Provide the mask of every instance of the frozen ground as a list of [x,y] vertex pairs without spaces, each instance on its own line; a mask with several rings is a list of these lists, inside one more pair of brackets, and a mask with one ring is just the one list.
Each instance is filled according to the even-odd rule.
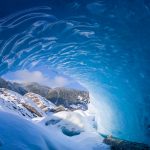
[[[96,150],[102,149],[103,150],[110,148],[102,142],[103,138],[98,134],[96,120],[91,106],[89,107],[90,109],[86,111],[79,110],[73,111],[62,111],[55,113],[49,113],[46,115],[40,107],[36,106],[36,103],[30,99],[17,94],[9,90],[6,90],[1,93],[0,102],[0,150],[48,150]],[[42,114],[42,117],[36,116],[20,104],[20,101],[25,102],[32,106],[39,112]],[[41,98],[41,103],[43,100],[40,96],[38,102],[39,102]],[[24,113],[29,115],[22,115],[20,111]],[[48,104],[45,99],[43,104]]]

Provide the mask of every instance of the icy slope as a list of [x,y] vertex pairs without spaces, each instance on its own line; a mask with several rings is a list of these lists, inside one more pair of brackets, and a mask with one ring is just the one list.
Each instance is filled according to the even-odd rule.
[[[68,110],[64,111],[61,110],[57,112],[51,112],[51,109],[56,109],[57,107],[46,99],[37,94],[29,93],[23,96],[15,92],[2,88],[0,90],[0,150],[6,150],[10,149],[13,150],[38,150],[36,149],[43,150],[76,150],[78,147],[78,150],[84,150],[82,149],[90,150],[109,149],[109,147],[102,142],[103,138],[98,134],[96,126],[96,122],[93,110],[89,110],[85,111],[81,110],[72,111]],[[49,108],[49,113],[46,112]],[[36,114],[41,114],[41,116]]]
[[0,111],[0,116],[1,120],[0,129],[1,132],[0,137],[0,150],[9,150],[7,149],[16,150],[77,150],[75,149],[82,150],[84,149],[89,150],[96,150],[103,149],[101,150],[109,149],[109,147],[104,144],[101,143],[101,138],[95,133],[85,132],[79,136],[77,137],[71,138],[61,133],[58,129],[54,127],[50,127],[46,128],[45,126],[39,125],[25,119],[23,119],[16,115],[9,113]]
[[29,121],[18,116],[13,114],[1,111],[0,112],[0,122],[1,120],[0,127],[0,150],[56,150],[65,149],[67,150],[66,146],[60,142],[59,142],[53,132],[50,132],[39,126],[30,121]]

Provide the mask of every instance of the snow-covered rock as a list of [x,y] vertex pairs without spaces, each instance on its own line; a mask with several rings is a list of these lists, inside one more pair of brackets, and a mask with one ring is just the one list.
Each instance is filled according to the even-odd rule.
[[56,105],[55,105],[49,101],[45,98],[41,96],[38,94],[32,93],[30,92],[26,94],[25,93],[24,97],[28,97],[30,99],[36,104],[38,108],[42,109],[43,111],[47,113],[56,108]]
[[0,89],[0,109],[4,111],[9,111],[10,113],[10,111],[17,114],[28,118],[41,117],[45,115],[45,114],[41,109],[37,107],[35,103],[30,99],[19,94],[13,91],[7,89],[1,88]]

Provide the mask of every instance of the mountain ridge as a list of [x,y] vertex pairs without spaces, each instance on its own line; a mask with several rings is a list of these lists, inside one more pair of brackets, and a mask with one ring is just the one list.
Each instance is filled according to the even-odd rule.
[[6,81],[5,79],[1,78],[0,79],[0,88],[5,88],[12,91],[16,92],[23,96],[24,95],[28,93],[34,93],[39,95],[45,98],[49,101],[53,103],[57,106],[62,106],[70,110],[76,110],[78,109],[87,110],[88,108],[87,104],[90,103],[90,99],[89,92],[87,91],[79,90],[71,88],[61,87],[52,88],[35,82],[21,83]]

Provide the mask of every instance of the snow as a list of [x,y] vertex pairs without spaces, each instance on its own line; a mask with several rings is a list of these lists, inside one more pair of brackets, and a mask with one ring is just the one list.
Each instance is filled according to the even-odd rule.
[[[104,149],[109,149],[109,147],[102,143],[102,137],[101,139],[97,132],[91,132],[89,131],[83,132],[79,135],[71,137],[65,135],[55,126],[50,126],[46,128],[45,126],[36,122],[36,123],[29,121],[18,116],[13,114],[1,111],[0,112],[1,123],[0,126],[0,150],[7,150],[9,149],[14,150],[18,149],[20,150],[24,150],[28,149],[35,150],[39,149],[44,150],[49,150],[53,149],[60,150],[76,150],[77,146],[79,150],[84,150],[82,149],[90,150],[94,149],[96,150],[101,149],[106,150]],[[75,114],[75,116],[73,115],[69,116],[73,119],[74,117],[77,119]],[[60,116],[65,113],[63,111],[62,114],[60,114],[56,116]],[[82,124],[79,120],[80,126]],[[63,121],[62,125],[64,125],[63,123],[66,121]]]
[[57,144],[63,148],[64,146],[59,143],[60,142],[55,140],[57,140],[54,135],[47,131],[43,128],[25,119],[23,119],[16,115],[9,113],[1,111],[0,112],[0,116],[1,120],[0,127],[0,138],[1,144],[0,149],[3,150],[9,150],[7,149],[15,150],[19,149],[20,150],[39,150],[45,150],[56,149],[60,149],[57,145],[56,147]]
[[[56,113],[52,113],[45,114],[40,107],[42,103],[48,107],[54,107],[53,104],[37,94],[32,93],[32,96],[37,97],[39,103],[35,103],[34,100],[26,96],[22,96],[12,91],[4,89],[1,89],[0,98],[0,150],[9,150],[7,149],[16,150],[18,149],[21,150],[77,150],[75,149],[82,150],[97,150],[101,149],[106,150],[110,147],[102,143],[103,139],[97,131],[96,125],[97,123],[95,118],[95,114],[93,106],[90,103],[87,111],[80,110],[72,111],[61,111]],[[43,113],[42,117],[38,117],[36,116],[20,104],[20,102],[24,102],[34,107],[38,111]],[[22,111],[26,115],[22,115]]]
[[110,147],[102,143],[103,138],[101,137],[94,127],[95,123],[95,118],[92,114],[90,115],[88,111],[77,110],[75,111],[63,111],[56,113],[52,114],[47,117],[37,121],[37,122],[43,126],[45,125],[47,129],[51,131],[51,130],[55,131],[55,135],[56,135],[66,143],[66,145],[71,146],[68,148],[72,150],[76,149],[76,145],[78,145],[78,149],[80,150],[87,149],[85,150],[102,149],[104,150],[109,148]]

